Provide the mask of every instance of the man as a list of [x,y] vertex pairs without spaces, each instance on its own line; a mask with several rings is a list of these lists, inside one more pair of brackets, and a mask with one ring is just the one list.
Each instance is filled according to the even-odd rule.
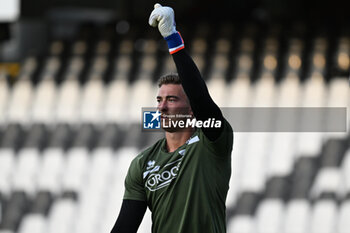
[[[136,233],[147,207],[152,211],[152,233],[226,233],[225,214],[225,202],[229,186],[229,181],[231,173],[231,153],[233,141],[232,128],[224,118],[220,110],[211,98],[204,82],[196,66],[184,49],[184,44],[180,35],[176,30],[173,10],[169,7],[163,7],[157,3],[150,16],[149,22],[151,26],[157,27],[167,42],[177,68],[178,74],[166,75],[159,80],[158,109],[161,114],[162,127],[165,131],[165,137],[138,155],[131,163],[125,182],[125,192],[121,209],[119,216],[111,233]],[[178,122],[177,115],[181,115],[181,121],[188,115],[194,115],[197,121],[215,120],[218,124],[200,128],[174,126],[166,128],[165,125],[170,121]]]

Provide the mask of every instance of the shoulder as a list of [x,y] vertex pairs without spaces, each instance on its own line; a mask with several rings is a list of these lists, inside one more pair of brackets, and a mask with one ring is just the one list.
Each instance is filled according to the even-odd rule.
[[132,160],[131,165],[132,166],[137,166],[141,168],[147,165],[145,164],[154,156],[155,156],[160,149],[165,139],[166,138],[162,138],[152,145],[148,147],[142,151]]
[[222,131],[219,137],[214,141],[212,141],[206,137],[202,130],[200,128],[199,136],[205,146],[207,147],[215,153],[224,154],[230,155],[232,150],[233,142],[233,130],[229,122],[224,118],[223,119],[221,123]]
[[[210,128],[211,126],[215,131],[215,127],[222,128],[222,131],[218,139],[214,141],[214,142],[219,140],[223,138],[227,138],[233,137],[233,131],[232,127],[228,121],[224,118],[221,120],[214,120],[211,122],[210,123],[212,124],[208,124]],[[209,140],[205,135],[202,129],[200,127],[200,136],[207,140]]]

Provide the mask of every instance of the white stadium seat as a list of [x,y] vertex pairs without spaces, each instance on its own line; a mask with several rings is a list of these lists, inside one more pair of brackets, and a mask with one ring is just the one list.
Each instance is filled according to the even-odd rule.
[[254,217],[253,217],[249,215],[245,215],[243,216],[234,216],[228,223],[228,233],[253,233],[257,232],[257,228],[256,223]]
[[15,170],[14,168],[13,187],[14,190],[24,191],[28,194],[33,195],[36,191],[37,185],[38,169],[41,161],[41,157],[38,149],[34,148],[24,148],[18,152],[18,155]]
[[6,195],[10,194],[12,190],[12,181],[14,173],[16,162],[16,157],[15,152],[13,149],[9,148],[1,148],[0,151],[0,192]]
[[32,104],[33,92],[33,86],[31,81],[28,76],[22,76],[12,89],[11,95],[9,100],[7,112],[7,116],[6,121],[14,123],[17,123],[28,124],[30,119],[30,109]]
[[79,113],[78,108],[80,103],[81,93],[80,86],[77,79],[75,78],[71,78],[62,83],[59,89],[57,104],[55,115],[55,119],[57,122],[64,123],[77,123],[79,118]]
[[350,215],[350,201],[348,200],[346,200],[342,202],[340,207],[339,208],[338,216],[336,220],[337,227],[335,232],[342,233],[346,233],[349,231],[350,227],[350,221],[349,223]]
[[103,101],[105,92],[105,88],[103,82],[100,77],[97,76],[88,81],[85,85],[82,91],[82,99],[80,109],[80,118],[82,122],[89,123],[100,123],[101,121],[101,111],[103,107]]
[[7,83],[6,76],[2,73],[0,71],[0,125],[4,124],[5,122],[5,115],[7,110],[7,106],[9,101],[8,99],[9,99],[10,90]]
[[75,225],[75,220],[74,222],[76,211],[76,205],[73,200],[69,199],[62,199],[56,201],[51,208],[49,215],[47,231],[45,232],[50,233],[71,233],[73,228]]
[[40,214],[29,214],[25,216],[21,222],[18,232],[19,233],[46,233],[47,231],[47,224],[46,220],[44,216]]
[[89,170],[90,162],[90,156],[89,151],[85,148],[80,148],[71,148],[67,153],[67,158],[65,167],[63,172],[62,189],[69,191],[75,191],[78,193],[80,193],[86,183],[86,178]]
[[282,200],[278,199],[266,199],[259,204],[257,208],[256,215],[257,232],[262,233],[278,233],[282,232],[282,225],[284,218],[284,204]]
[[309,226],[311,218],[311,208],[308,200],[304,199],[296,199],[288,202],[286,206],[285,217],[285,219],[283,223],[283,228],[281,232],[288,233],[309,233]]
[[62,188],[62,182],[63,176],[66,160],[64,152],[61,148],[48,148],[42,152],[42,156],[43,156],[41,165],[39,169],[40,174],[41,174],[38,178],[38,190],[46,190],[57,195],[61,192]]
[[332,200],[319,200],[314,204],[310,221],[310,228],[309,232],[312,233],[333,233],[335,230],[336,225],[336,221],[338,217],[338,213],[337,206],[336,202]]

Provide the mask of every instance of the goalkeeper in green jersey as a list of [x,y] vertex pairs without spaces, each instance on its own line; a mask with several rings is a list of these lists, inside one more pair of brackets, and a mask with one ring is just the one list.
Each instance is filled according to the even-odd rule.
[[[168,43],[169,51],[172,56],[179,74],[172,74],[161,77],[159,81],[159,91],[157,96],[158,110],[161,115],[162,127],[165,131],[165,137],[139,154],[131,163],[125,181],[125,191],[122,206],[119,215],[111,233],[136,233],[148,206],[152,213],[152,233],[226,233],[226,208],[225,204],[231,173],[231,153],[233,142],[233,134],[231,126],[224,118],[219,108],[213,101],[209,94],[207,87],[191,57],[187,54],[184,48],[184,42],[176,28],[173,9],[156,4],[149,18],[149,24],[154,27],[158,27],[161,34]],[[165,123],[180,121],[173,118],[177,115],[188,116],[191,123],[194,119],[198,122],[215,121],[215,126],[205,127],[205,124],[194,124],[198,127],[179,126],[165,127]]]

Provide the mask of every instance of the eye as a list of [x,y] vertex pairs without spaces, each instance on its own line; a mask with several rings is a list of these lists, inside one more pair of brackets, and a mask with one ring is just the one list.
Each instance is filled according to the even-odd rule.
[[169,98],[168,101],[171,102],[175,102],[176,100],[176,98]]

